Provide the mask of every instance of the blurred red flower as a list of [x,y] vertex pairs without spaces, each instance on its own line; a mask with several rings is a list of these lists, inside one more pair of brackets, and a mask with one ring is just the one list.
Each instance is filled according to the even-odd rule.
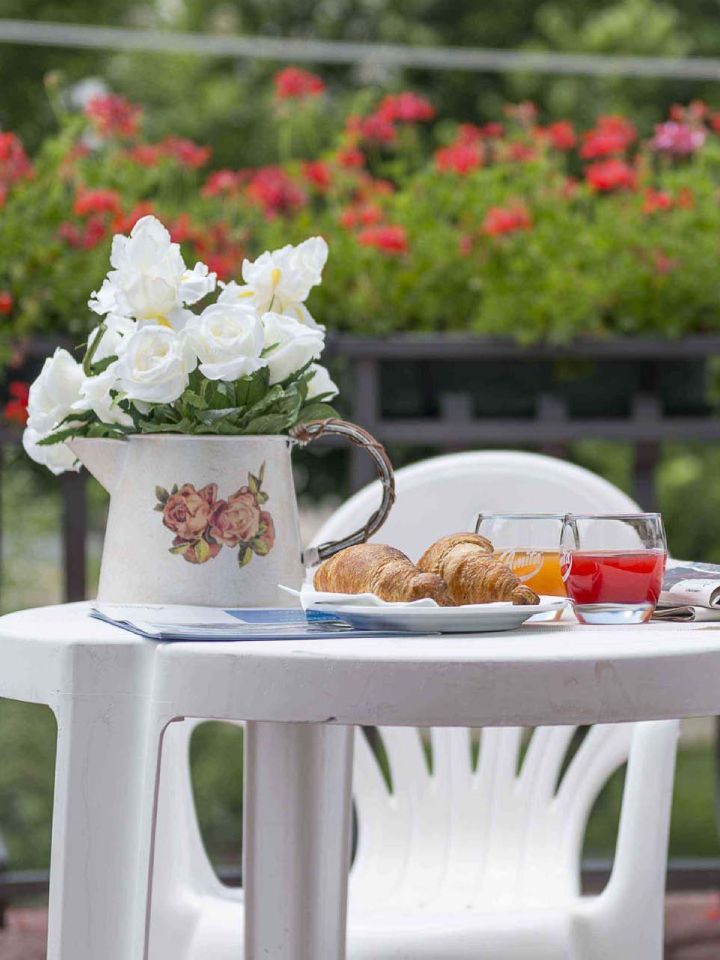
[[144,143],[131,146],[127,151],[127,156],[134,162],[142,166],[153,167],[162,159],[165,154],[163,148],[160,144],[152,144]]
[[633,124],[623,117],[614,115],[606,115],[598,118],[595,128],[583,134],[583,143],[580,150],[580,156],[585,159],[594,159],[624,153],[637,136],[637,131]]
[[281,167],[274,166],[260,167],[255,171],[247,187],[247,195],[250,200],[262,208],[268,217],[272,217],[286,213],[291,213],[303,207],[307,201],[306,195],[293,181]]
[[396,95],[388,95],[383,98],[377,110],[377,116],[389,122],[407,123],[426,122],[432,120],[435,116],[436,111],[432,104],[425,98],[411,91],[407,91]]
[[337,154],[338,163],[345,168],[359,168],[364,166],[365,160],[365,156],[358,148],[349,146],[339,150]]
[[328,190],[332,183],[332,179],[330,167],[324,161],[305,161],[302,166],[302,170],[305,180],[321,192]]
[[212,149],[208,146],[201,146],[189,139],[177,137],[167,137],[160,145],[163,152],[167,155],[172,157],[183,166],[195,169],[202,167],[208,162],[212,154]]
[[657,212],[669,210],[673,207],[674,203],[672,196],[666,191],[661,191],[650,187],[645,190],[643,205],[643,213],[649,215]]
[[28,178],[33,175],[33,167],[25,151],[21,140],[17,135],[9,131],[0,131],[0,182],[6,185],[11,184],[19,180]]
[[275,74],[274,81],[276,98],[280,100],[293,99],[303,99],[320,95],[325,91],[325,84],[320,77],[304,69],[295,67],[286,67]]
[[388,144],[394,142],[397,136],[397,130],[391,121],[382,116],[378,113],[373,113],[367,117],[361,118],[358,129],[359,134],[364,141],[377,144]]
[[130,138],[136,135],[142,115],[142,109],[121,96],[113,93],[92,98],[85,107],[85,114],[99,133],[105,137],[115,136],[126,138]]
[[599,192],[607,192],[624,189],[629,190],[635,190],[637,182],[637,175],[635,170],[624,161],[612,158],[589,165],[586,170],[586,180],[593,190]]
[[77,191],[73,208],[74,215],[85,217],[92,214],[110,213],[116,216],[122,214],[122,202],[120,194],[116,191],[111,189],[90,189],[80,186]]
[[566,151],[571,149],[576,145],[577,139],[574,128],[570,122],[566,121],[558,121],[548,125],[544,130],[553,148],[559,151]]
[[508,144],[506,156],[509,161],[520,163],[531,162],[537,158],[538,153],[536,145],[517,141]]
[[212,197],[220,195],[233,195],[237,194],[246,178],[238,172],[227,169],[222,169],[213,172],[208,176],[200,192],[202,197]]
[[16,423],[21,426],[24,426],[28,417],[27,408],[29,397],[29,383],[22,381],[15,380],[9,382],[8,391],[11,399],[6,404],[4,410],[4,416],[7,421]]
[[482,146],[478,143],[458,141],[448,146],[438,149],[435,154],[435,164],[439,172],[453,172],[461,175],[465,175],[482,166],[483,162],[483,155]]
[[363,246],[375,248],[387,253],[398,254],[407,252],[409,248],[407,234],[404,227],[399,225],[378,225],[367,227],[360,231],[357,236],[358,242]]
[[532,229],[532,220],[529,212],[524,204],[519,203],[509,207],[491,207],[488,211],[483,222],[482,231],[489,236],[494,236],[521,231],[526,231]]
[[7,315],[12,311],[14,304],[14,300],[12,294],[7,290],[2,290],[0,293],[0,314]]

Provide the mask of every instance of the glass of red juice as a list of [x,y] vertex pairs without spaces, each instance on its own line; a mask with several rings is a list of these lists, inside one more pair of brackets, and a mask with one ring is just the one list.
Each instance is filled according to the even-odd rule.
[[568,596],[572,601],[575,614],[580,622],[586,624],[627,624],[644,623],[652,616],[660,594],[667,556],[666,538],[661,515],[655,512],[620,515],[565,515],[561,536],[561,570]]

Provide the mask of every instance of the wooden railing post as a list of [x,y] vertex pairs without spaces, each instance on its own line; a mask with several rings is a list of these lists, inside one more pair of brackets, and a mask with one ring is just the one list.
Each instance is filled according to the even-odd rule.
[[[380,397],[379,372],[376,360],[368,357],[360,357],[353,362],[352,420],[361,425],[382,442],[382,438],[376,435]],[[353,446],[350,455],[350,492],[355,492],[376,478],[373,462],[362,449]]]
[[82,600],[86,598],[86,548],[87,518],[86,495],[86,477],[84,470],[79,473],[69,472],[61,477],[62,501],[62,542],[64,577],[64,600],[68,602]]

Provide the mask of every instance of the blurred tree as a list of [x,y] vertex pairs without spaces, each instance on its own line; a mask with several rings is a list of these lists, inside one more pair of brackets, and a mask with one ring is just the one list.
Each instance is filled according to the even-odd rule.
[[[108,58],[103,52],[69,50],[62,48],[38,47],[1,43],[0,49],[0,127],[17,131],[31,150],[38,144],[53,122],[51,110],[43,86],[43,78],[49,71],[62,70],[69,81],[76,81],[101,72]],[[88,0],[0,0],[0,18],[103,24],[127,24],[133,22],[132,9],[125,0],[103,0],[101,4]]]
[[[0,0],[0,17],[164,27],[179,30],[365,41],[650,55],[720,55],[720,27],[716,0],[504,0],[502,5],[465,0],[309,0],[153,0],[130,7],[122,0],[108,0],[100,5],[83,0]],[[266,119],[268,102],[256,95],[279,64],[231,59],[148,53],[110,53],[0,45],[0,125],[17,129],[32,148],[51,120],[40,82],[47,71],[61,67],[70,83],[91,75],[103,76],[114,89],[147,105],[149,133],[185,135],[214,144],[216,166],[252,164],[274,161],[277,147]],[[715,84],[626,77],[604,78],[396,71],[368,63],[354,67],[324,67],[321,71],[331,87],[351,90],[359,79],[387,90],[410,85],[426,91],[447,115],[475,120],[497,115],[504,101],[534,98],[549,116],[573,116],[582,123],[598,112],[627,109],[648,125],[662,117],[670,103],[698,96],[717,100]]]

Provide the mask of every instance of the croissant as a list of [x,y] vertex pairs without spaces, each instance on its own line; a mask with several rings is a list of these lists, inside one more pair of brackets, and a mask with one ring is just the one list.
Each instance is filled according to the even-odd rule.
[[446,585],[440,576],[433,572],[421,572],[401,551],[386,545],[364,543],[346,548],[320,564],[314,575],[313,583],[316,590],[352,594],[369,592],[389,602],[408,601],[430,598],[442,606],[454,605]]
[[469,533],[460,533],[441,538],[428,548],[418,562],[417,567],[425,573],[435,573],[442,577],[446,583],[453,602],[458,605],[484,603],[496,601],[510,601],[517,605],[538,604],[539,598],[530,588],[522,584],[509,567],[494,556],[492,543],[483,536]]

